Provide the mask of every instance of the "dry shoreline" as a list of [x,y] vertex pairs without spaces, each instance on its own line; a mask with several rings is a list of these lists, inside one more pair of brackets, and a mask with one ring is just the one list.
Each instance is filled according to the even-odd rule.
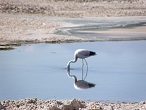
[[[138,28],[126,29],[112,29],[104,31],[100,31],[99,29],[98,34],[104,34],[108,37],[103,36],[105,37],[101,38],[100,36],[95,39],[93,38],[81,37],[77,37],[70,35],[69,36],[67,35],[55,34],[58,33],[60,31],[63,26],[67,26],[74,25],[69,23],[62,21],[64,20],[48,20],[48,17],[39,16],[33,15],[14,15],[4,14],[0,14],[0,50],[8,50],[13,49],[14,46],[19,46],[24,44],[35,43],[65,43],[76,42],[103,41],[120,41],[139,40],[146,40],[146,38],[144,35],[146,35],[146,26],[136,27]],[[134,34],[138,36],[138,37],[134,37],[128,36],[130,37],[125,36],[119,37],[120,34],[128,34],[135,35]],[[144,36],[139,36],[138,35],[142,35]],[[118,34],[117,35],[117,36],[114,35]],[[91,31],[86,31],[89,32]]]
[[41,18],[39,19],[34,16],[31,19],[31,17],[26,18],[27,16],[27,15],[24,17],[20,17],[14,16],[16,17],[6,16],[2,15],[1,17],[0,15],[0,50],[5,50],[14,48],[12,47],[14,46],[18,46],[22,44],[31,43],[54,43],[71,42],[78,42],[82,40],[83,39],[71,36],[70,37],[59,35],[54,34],[57,30],[59,27],[63,25],[63,22],[50,21],[45,18]]

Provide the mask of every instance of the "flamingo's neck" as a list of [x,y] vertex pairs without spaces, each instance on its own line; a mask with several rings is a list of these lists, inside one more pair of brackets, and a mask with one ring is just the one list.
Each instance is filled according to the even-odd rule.
[[69,77],[74,78],[74,85],[77,81],[77,77],[75,75],[71,75],[70,72],[70,65],[68,65],[67,68],[67,73]]
[[77,81],[77,77],[74,75],[70,75],[70,77],[74,78],[74,85]]
[[75,55],[74,60],[70,60],[67,65],[67,73],[69,77],[74,78],[74,83],[78,82],[77,81],[77,79],[75,75],[70,75],[70,63],[75,63],[77,60],[77,55],[76,57]]
[[67,65],[67,69],[70,69],[70,63],[75,63],[77,60],[78,59],[76,55],[74,58],[74,60],[70,60]]

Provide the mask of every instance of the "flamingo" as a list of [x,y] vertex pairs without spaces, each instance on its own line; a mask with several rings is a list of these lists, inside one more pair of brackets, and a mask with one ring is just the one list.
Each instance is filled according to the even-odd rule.
[[74,75],[70,75],[70,65],[68,65],[67,69],[67,73],[69,77],[74,78],[74,88],[78,90],[82,90],[90,88],[95,87],[95,84],[88,82],[84,80],[77,80],[77,77]]
[[[87,72],[88,72],[88,64],[87,61],[85,60],[85,58],[96,55],[96,52],[90,51],[86,49],[77,49],[74,54],[74,60],[71,60],[68,62],[67,67],[70,65],[70,63],[75,63],[79,57],[79,59],[82,59],[82,79],[83,79],[83,66],[84,66],[84,61],[86,62],[86,65],[87,65],[87,72],[86,72],[86,75],[84,79],[86,78],[87,75]],[[84,61],[83,61],[84,60]]]

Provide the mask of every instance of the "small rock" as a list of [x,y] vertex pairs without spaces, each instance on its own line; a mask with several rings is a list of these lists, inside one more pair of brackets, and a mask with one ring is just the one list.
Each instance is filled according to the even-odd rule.
[[1,103],[0,101],[0,110],[6,110],[6,109]]
[[29,104],[33,103],[33,104],[37,103],[37,98],[33,98],[35,99],[31,99],[27,102],[28,104],[31,103]]

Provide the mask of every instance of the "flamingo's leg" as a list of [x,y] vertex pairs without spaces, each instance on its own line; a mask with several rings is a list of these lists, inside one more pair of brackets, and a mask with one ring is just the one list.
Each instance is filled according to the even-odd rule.
[[84,76],[84,81],[86,79],[88,72],[88,64],[86,60],[84,58],[84,60],[86,63],[87,68],[85,78]]
[[84,78],[83,79],[84,73],[84,68],[83,70],[84,66],[84,62],[82,58],[82,81]]

